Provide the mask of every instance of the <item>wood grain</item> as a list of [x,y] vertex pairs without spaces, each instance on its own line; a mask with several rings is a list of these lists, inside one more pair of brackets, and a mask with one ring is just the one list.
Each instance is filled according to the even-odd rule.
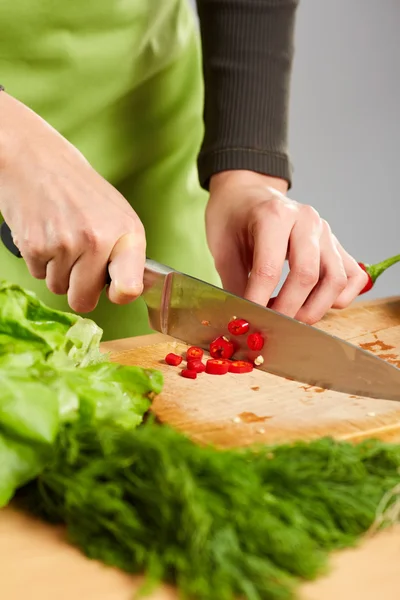
[[[396,402],[363,398],[317,388],[294,382],[259,371],[244,375],[227,374],[224,378],[202,374],[194,381],[180,377],[180,368],[168,367],[163,360],[168,352],[185,353],[186,346],[171,338],[156,335],[105,343],[104,348],[111,353],[112,360],[124,364],[139,364],[146,367],[161,369],[165,378],[164,390],[154,403],[153,410],[162,422],[167,422],[188,434],[198,442],[210,442],[224,447],[257,443],[279,443],[296,439],[313,439],[327,435],[344,440],[359,441],[368,437],[376,437],[388,441],[400,440],[400,403]],[[345,311],[333,311],[318,325],[321,329],[357,344],[396,365],[400,366],[400,298],[393,298],[385,302],[359,303]]]
[[[162,364],[167,350],[185,349],[169,338],[156,334],[142,338],[127,339],[103,344],[104,349],[112,353],[113,360],[128,364],[136,363],[144,366],[161,368],[165,375],[165,390],[155,403],[154,410],[160,418],[185,431],[199,441],[211,441],[226,446],[265,442],[287,441],[298,437],[308,439],[327,434],[356,441],[370,435],[393,440],[400,440],[400,408],[395,403],[356,398],[310,388],[258,372],[248,376],[200,377],[195,381],[181,379],[177,370]],[[0,511],[0,598],[6,600],[71,600],[76,597],[92,600],[129,600],[142,581],[87,559],[75,548],[66,543],[64,529],[49,526],[8,508]],[[332,557],[332,569],[329,575],[301,588],[300,600],[398,600],[400,592],[400,525],[365,542],[358,548],[338,553]],[[400,297],[368,303],[360,303],[345,311],[329,314],[319,327],[357,344],[368,343],[372,351],[391,361],[400,361]],[[162,586],[148,600],[177,600],[178,596],[173,589]],[[241,413],[242,420],[235,422]]]

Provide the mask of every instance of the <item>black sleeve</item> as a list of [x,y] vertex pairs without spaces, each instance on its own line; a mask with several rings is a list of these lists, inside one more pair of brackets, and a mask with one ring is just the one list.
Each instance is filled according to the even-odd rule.
[[211,175],[222,170],[242,169],[255,171],[284,179],[291,185],[291,167],[287,149],[289,98],[294,42],[295,15],[299,0],[197,0],[202,44],[205,93],[204,116],[205,134],[198,160],[200,184],[207,189]]

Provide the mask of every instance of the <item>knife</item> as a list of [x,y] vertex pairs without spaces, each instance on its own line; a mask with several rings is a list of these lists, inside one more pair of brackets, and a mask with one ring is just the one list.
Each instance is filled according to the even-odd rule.
[[[144,290],[142,296],[147,306],[150,326],[155,330],[206,350],[215,338],[222,335],[230,336],[227,325],[234,316],[249,321],[252,331],[260,332],[266,341],[261,352],[251,353],[246,344],[246,336],[235,336],[236,349],[235,358],[249,360],[261,355],[265,361],[257,368],[272,374],[309,385],[348,394],[386,400],[400,400],[400,369],[350,343],[291,318],[227,292],[219,288],[151,260],[147,258],[144,273]],[[10,229],[4,221],[0,227],[0,236],[3,243],[10,252],[20,258],[21,254],[14,243]]]

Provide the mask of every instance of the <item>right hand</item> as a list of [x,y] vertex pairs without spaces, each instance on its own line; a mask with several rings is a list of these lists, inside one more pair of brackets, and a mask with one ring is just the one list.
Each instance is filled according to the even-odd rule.
[[122,195],[93,169],[80,152],[36,114],[4,92],[0,92],[0,211],[12,231],[14,242],[19,249],[33,277],[46,280],[47,287],[55,294],[68,294],[68,305],[78,313],[89,312],[95,308],[106,282],[107,267],[112,280],[108,292],[109,300],[117,304],[125,304],[137,298],[142,293],[146,248],[144,228],[137,215]]

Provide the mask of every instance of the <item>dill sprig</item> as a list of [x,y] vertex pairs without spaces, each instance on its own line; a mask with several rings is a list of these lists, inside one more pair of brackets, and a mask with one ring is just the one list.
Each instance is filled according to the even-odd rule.
[[142,593],[146,593],[161,580],[177,585],[182,598],[201,600],[232,600],[239,597],[249,600],[288,600],[294,597],[298,579],[312,580],[326,569],[328,551],[353,545],[373,524],[382,498],[400,482],[400,446],[371,441],[355,445],[326,438],[308,443],[301,442],[273,447],[231,450],[218,450],[211,446],[199,446],[177,431],[149,420],[134,431],[123,430],[110,423],[93,427],[80,421],[64,425],[58,438],[53,461],[35,481],[24,489],[24,504],[47,519],[66,523],[70,540],[87,555],[131,573],[146,573],[147,577]]

